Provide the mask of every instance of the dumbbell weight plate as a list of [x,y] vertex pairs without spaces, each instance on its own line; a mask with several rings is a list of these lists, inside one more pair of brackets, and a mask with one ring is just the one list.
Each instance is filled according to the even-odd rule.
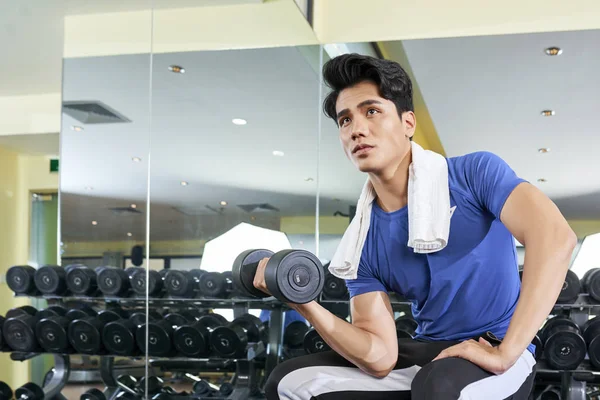
[[210,332],[216,328],[225,325],[221,320],[210,315],[206,315],[190,325],[183,325],[175,329],[173,336],[173,341],[176,349],[182,354],[188,357],[201,357],[208,356],[210,352]]
[[58,306],[51,306],[47,308],[39,311],[38,311],[36,315],[41,319],[47,318],[53,316],[62,316],[64,317],[66,315],[67,311],[64,307]]
[[224,277],[220,273],[216,272],[207,272],[200,277],[199,282],[200,294],[207,297],[220,297],[226,293],[226,282]]
[[67,293],[66,274],[65,268],[59,266],[47,265],[38,269],[35,273],[34,279],[37,289],[42,293],[46,295],[61,295]]
[[120,268],[106,267],[101,269],[97,277],[97,284],[102,293],[107,296],[120,296],[125,295],[130,287],[129,277],[126,271]]
[[557,299],[557,303],[564,304],[568,304],[573,303],[576,301],[581,290],[581,284],[578,277],[572,270],[568,270],[562,289]]
[[312,329],[305,334],[303,343],[306,354],[312,354],[321,352],[331,350],[330,346],[322,339],[317,331]]
[[100,354],[103,348],[102,341],[102,335],[104,324],[96,317],[89,317],[85,319],[72,321],[69,326],[68,335],[69,341],[73,347],[78,353],[85,354]]
[[209,395],[212,391],[211,387],[210,387],[209,383],[203,380],[202,380],[195,382],[192,389],[194,394],[204,396]]
[[194,289],[196,286],[196,282],[190,272],[178,270],[169,270],[164,279],[164,284],[168,294],[175,297],[188,298],[194,297],[195,293]]
[[285,250],[275,253],[269,260],[266,266],[265,273],[265,281],[269,292],[281,301],[296,304],[305,304],[317,298],[322,291],[324,284],[324,269],[318,258],[308,251],[291,249],[293,250]]
[[[150,322],[148,326],[148,354],[161,357],[164,356],[170,356],[172,353],[172,345],[173,327],[167,320],[161,320],[157,322]],[[144,353],[146,348],[146,325],[144,324],[137,328],[136,333],[136,341],[139,349]]]
[[12,350],[26,352],[34,352],[40,350],[36,339],[35,326],[39,319],[35,316],[24,313],[19,315],[6,319],[3,325],[2,330],[3,336],[6,343]]
[[9,385],[4,382],[0,381],[0,400],[10,400],[13,398],[13,394],[12,390]]
[[332,299],[340,299],[344,298],[348,294],[347,289],[345,282],[341,279],[331,274],[326,272],[325,277],[325,283],[323,289],[323,293],[327,298]]
[[48,352],[53,353],[63,353],[68,352],[70,346],[68,338],[68,329],[71,322],[66,317],[60,316],[51,316],[40,320],[36,325],[36,337],[41,347]]
[[542,334],[544,338],[544,354],[548,364],[552,368],[560,370],[574,370],[584,360],[586,353],[586,345],[585,341],[579,332],[579,329],[573,321],[565,317],[554,317],[549,320],[544,327]]
[[31,306],[21,306],[21,307],[10,309],[6,314],[5,318],[8,319],[15,317],[19,315],[29,315],[33,316],[37,314],[37,309]]
[[397,338],[405,338],[412,339],[418,326],[417,322],[413,319],[408,317],[403,316],[398,318],[395,322],[397,335]]
[[135,334],[137,327],[131,320],[125,320],[121,319],[119,320],[110,322],[105,325],[102,332],[102,341],[109,354],[113,355],[128,356],[133,356],[138,354],[138,348],[136,343]]
[[600,368],[600,317],[595,317],[587,322],[583,332],[583,336],[585,341],[587,345],[587,350],[589,357],[590,361],[595,368]]
[[[130,277],[131,286],[134,291],[138,295],[146,296],[146,269],[138,269],[132,273]],[[153,297],[158,295],[162,291],[163,287],[163,279],[161,275],[158,271],[153,270],[149,270],[148,273],[149,278],[148,283],[148,293],[149,297]]]
[[34,295],[37,291],[34,279],[36,269],[27,265],[23,266],[14,266],[8,269],[6,276],[6,280],[9,287],[15,294]]
[[94,294],[97,289],[97,278],[96,273],[92,269],[82,265],[78,265],[68,271],[66,276],[67,286],[71,292],[77,295],[86,296]]
[[81,395],[80,400],[106,400],[106,397],[103,392],[98,389],[94,388],[91,388],[83,394]]
[[532,342],[535,346],[535,354],[534,356],[536,360],[540,360],[542,355],[543,355],[543,344],[539,336],[540,335],[536,335],[533,340]]
[[293,321],[285,328],[283,338],[283,344],[287,347],[291,349],[299,349],[303,347],[304,337],[310,329],[307,324],[301,321]]
[[591,299],[596,302],[600,302],[600,268],[594,268],[587,271],[582,279],[583,289],[586,293],[588,293]]
[[246,296],[261,298],[269,297],[269,295],[254,287],[254,279],[259,262],[264,258],[270,258],[275,254],[271,251],[263,249],[257,249],[255,250],[248,250],[241,253],[238,256],[235,260],[232,267],[232,277],[235,288],[241,293]]
[[163,318],[171,324],[171,326],[182,326],[187,324],[191,322],[189,319],[182,315],[177,313],[169,313]]
[[233,393],[234,388],[232,384],[228,382],[225,382],[221,384],[219,390],[219,394],[223,397],[227,397]]
[[42,400],[45,398],[44,392],[41,387],[34,383],[30,382],[16,389],[15,394],[16,399],[21,400]]
[[83,304],[75,308],[73,308],[67,311],[66,316],[68,319],[72,321],[78,319],[84,319],[88,317],[94,316],[98,315],[97,314],[90,306]]

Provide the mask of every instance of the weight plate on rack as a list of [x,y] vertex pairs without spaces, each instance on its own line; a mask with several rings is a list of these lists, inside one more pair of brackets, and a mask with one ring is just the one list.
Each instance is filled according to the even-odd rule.
[[[169,322],[165,320],[159,320],[161,321],[148,323],[148,351],[150,355],[159,356],[169,356],[172,352],[172,340],[171,340],[173,329]],[[146,326],[145,324],[138,327],[136,331],[136,341],[139,349],[144,353],[146,346]]]
[[564,304],[568,304],[573,303],[577,300],[578,296],[581,291],[581,284],[578,277],[572,270],[568,270],[562,289],[557,299],[557,303]]
[[220,297],[226,293],[226,282],[224,277],[220,273],[216,272],[207,272],[200,277],[199,282],[200,294],[204,296],[213,298]]
[[208,356],[210,351],[208,331],[202,329],[202,328],[197,322],[192,325],[179,326],[175,329],[173,337],[173,342],[178,352],[188,357],[196,357],[198,358]]
[[218,327],[210,334],[210,344],[218,354],[224,357],[241,357],[246,353],[248,341],[246,334],[240,326],[233,325]]
[[309,330],[310,329],[307,324],[301,321],[293,321],[285,328],[283,338],[283,344],[287,347],[291,349],[299,349],[303,347],[304,337]]
[[94,388],[91,388],[83,394],[81,395],[80,400],[107,400],[106,397],[103,392],[98,389]]
[[348,293],[344,280],[341,279],[331,274],[326,272],[325,279],[325,283],[323,289],[323,293],[327,298],[332,299],[342,299],[346,297]]
[[33,267],[25,265],[26,266],[14,266],[8,269],[6,276],[6,280],[9,287],[15,294],[34,295],[37,289],[35,286],[34,278],[36,270]]
[[130,320],[119,320],[107,323],[103,328],[102,335],[103,343],[109,353],[113,355],[130,356],[135,355],[138,350],[135,337],[135,333],[137,326]]
[[246,296],[261,298],[269,297],[269,295],[254,287],[254,279],[259,262],[264,258],[269,258],[273,256],[274,252],[264,249],[256,249],[252,250],[247,250],[239,254],[235,260],[232,267],[232,277],[234,285],[238,292]]
[[11,388],[4,382],[0,381],[0,400],[11,400],[13,397],[13,393]]
[[265,282],[270,293],[283,302],[297,304],[304,304],[314,300],[319,296],[322,291],[325,282],[324,269],[318,258],[313,254],[304,250],[295,250],[285,250],[275,253],[268,261],[265,271]]
[[85,319],[72,321],[69,326],[68,335],[69,340],[72,346],[76,349],[78,353],[85,354],[99,354],[102,349],[102,335],[103,325],[97,317],[89,317]]
[[600,268],[595,268],[586,272],[584,276],[586,280],[584,286],[585,290],[589,295],[592,300],[596,302],[600,302]]
[[71,292],[77,295],[87,296],[92,294],[96,291],[97,287],[96,273],[91,269],[85,266],[76,266],[75,268],[69,269],[66,276],[67,286]]
[[104,295],[111,296],[121,296],[127,293],[130,286],[129,277],[126,271],[120,268],[106,267],[101,269],[97,277],[97,285]]
[[196,282],[188,271],[174,270],[169,270],[166,275],[164,279],[164,284],[167,291],[169,295],[177,297],[188,298],[194,297],[194,289],[196,286]]
[[15,397],[20,400],[44,400],[45,397],[44,392],[41,387],[34,383],[30,382],[15,390]]
[[16,308],[10,309],[6,314],[5,318],[8,319],[15,317],[19,315],[29,315],[34,316],[37,314],[37,310],[34,307],[26,305],[27,306],[23,306]]
[[600,315],[587,322],[584,329],[583,334],[584,339],[587,345],[587,350],[589,357],[590,361],[595,368],[600,368]]
[[403,316],[396,319],[395,321],[397,336],[397,338],[405,338],[412,339],[418,326],[417,322],[412,318],[405,316]]
[[584,360],[586,353],[586,344],[584,339],[581,335],[578,327],[573,321],[566,317],[554,317],[547,321],[542,331],[542,336],[545,338],[544,343],[544,353],[546,361],[551,368],[559,370],[574,370]]
[[46,295],[54,295],[52,294],[61,295],[67,291],[66,278],[66,273],[64,267],[47,265],[40,268],[35,272],[34,279],[37,289],[42,293]]
[[70,346],[68,338],[68,330],[70,322],[66,317],[58,316],[55,316],[42,319],[36,324],[36,336],[39,343],[44,350],[51,353],[64,353],[68,351]]
[[330,346],[322,339],[317,331],[312,329],[305,334],[303,343],[306,354],[312,354],[321,352],[331,350]]
[[4,340],[9,347],[13,350],[25,352],[33,352],[38,350],[38,345],[35,334],[35,326],[38,320],[37,317],[27,314],[22,314],[6,319],[3,325],[2,330]]

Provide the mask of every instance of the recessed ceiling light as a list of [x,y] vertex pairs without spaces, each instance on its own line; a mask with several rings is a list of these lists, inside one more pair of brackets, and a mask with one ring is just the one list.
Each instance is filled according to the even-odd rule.
[[551,151],[551,149],[549,148],[539,148],[538,151],[540,153],[547,153]]
[[169,65],[169,70],[174,73],[178,73],[183,74],[185,73],[185,69],[183,67],[176,65],[171,65],[170,67]]
[[80,126],[72,126],[71,128],[73,131],[80,132],[84,130],[84,128]]
[[130,208],[136,209],[137,207],[137,205],[136,204],[132,204],[131,203]]
[[232,120],[232,123],[236,125],[242,126],[247,124],[247,121],[244,119],[242,119],[236,118]]
[[304,179],[306,182],[311,182],[315,180],[311,177],[308,177]]
[[543,110],[541,113],[542,116],[547,116],[545,117],[553,116],[555,115],[555,111],[553,110]]
[[98,222],[96,221],[92,221],[92,225],[95,225],[93,226],[98,225]]
[[141,158],[139,157],[133,157],[132,160],[134,162],[141,162]]
[[132,233],[130,232],[128,232],[127,235],[128,237],[132,237]]
[[271,153],[275,156],[281,157],[284,156],[284,152],[276,150]]
[[305,243],[303,241],[299,241],[298,243],[299,245],[303,245]]
[[185,186],[189,185],[189,183],[185,181],[181,181],[181,186]]
[[86,186],[85,189],[87,191],[92,191],[93,189],[94,188],[90,186]]
[[557,56],[561,54],[562,54],[562,49],[558,47],[550,47],[545,49],[545,53],[550,56]]
[[541,183],[544,183],[548,181],[544,178],[539,178],[537,181]]
[[221,201],[220,204],[222,206],[226,206],[228,203],[225,201]]

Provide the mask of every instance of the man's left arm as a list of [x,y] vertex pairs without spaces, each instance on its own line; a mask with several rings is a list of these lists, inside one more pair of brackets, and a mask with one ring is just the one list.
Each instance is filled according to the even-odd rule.
[[503,342],[498,349],[505,362],[504,370],[512,366],[529,345],[554,306],[564,282],[574,248],[577,242],[577,237],[557,207],[547,196],[534,186],[528,183],[520,183],[508,198],[502,210],[500,218],[502,222],[513,235],[525,248],[525,256],[520,297]]

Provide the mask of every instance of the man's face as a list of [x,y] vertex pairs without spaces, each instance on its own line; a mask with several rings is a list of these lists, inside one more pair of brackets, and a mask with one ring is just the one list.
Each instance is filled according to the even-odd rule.
[[414,112],[404,112],[402,118],[398,115],[397,108],[392,101],[382,98],[379,94],[378,86],[371,82],[363,82],[346,89],[339,94],[336,104],[337,122],[338,122],[340,139],[346,155],[357,167],[362,172],[371,172],[377,174],[384,174],[388,171],[393,174],[408,151],[410,147],[409,137],[413,135],[416,124]]

